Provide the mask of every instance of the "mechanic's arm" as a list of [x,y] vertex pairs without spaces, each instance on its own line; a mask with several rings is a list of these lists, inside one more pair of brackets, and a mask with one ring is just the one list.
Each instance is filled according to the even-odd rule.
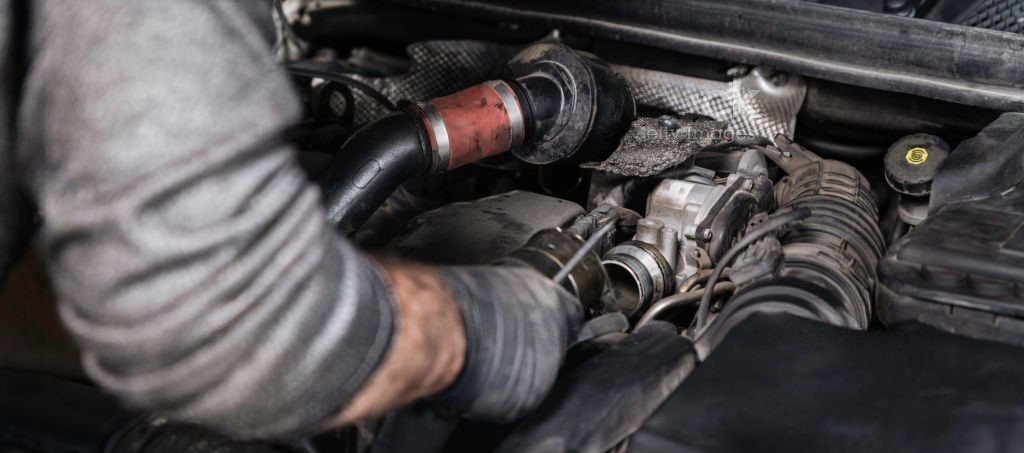
[[535,405],[550,386],[579,311],[562,291],[534,272],[511,269],[433,269],[397,264],[381,265],[359,253],[327,225],[317,192],[296,166],[292,150],[278,139],[281,130],[298,118],[298,106],[288,80],[271,57],[268,41],[270,3],[248,1],[91,1],[39,0],[31,3],[30,70],[25,81],[19,117],[20,160],[43,215],[47,255],[63,318],[82,352],[84,368],[94,380],[132,405],[210,424],[241,437],[287,437],[354,420],[447,388],[442,398],[476,416],[496,418],[515,416]]

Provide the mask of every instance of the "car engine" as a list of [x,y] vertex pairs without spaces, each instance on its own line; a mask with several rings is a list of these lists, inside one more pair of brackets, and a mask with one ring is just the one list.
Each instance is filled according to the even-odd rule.
[[[897,450],[971,450],[982,444],[952,440],[936,432],[953,425],[965,436],[991,436],[995,450],[1012,449],[1012,434],[1024,428],[1018,378],[1024,374],[1024,145],[1024,75],[1020,35],[976,28],[981,6],[958,11],[953,2],[865,2],[861,11],[808,2],[737,1],[617,2],[542,4],[509,0],[492,3],[438,0],[381,2],[284,2],[277,50],[307,108],[304,121],[288,132],[304,169],[319,185],[331,221],[362,248],[434,265],[505,264],[530,267],[553,279],[583,302],[587,320],[550,398],[527,419],[507,427],[472,422],[424,403],[387,415],[366,432],[309,441],[312,451],[602,451]],[[963,39],[956,56],[936,49],[952,38]]]

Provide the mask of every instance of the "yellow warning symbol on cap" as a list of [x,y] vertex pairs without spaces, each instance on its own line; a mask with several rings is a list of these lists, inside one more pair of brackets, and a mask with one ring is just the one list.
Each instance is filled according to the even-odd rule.
[[913,165],[919,165],[927,161],[928,157],[928,153],[926,149],[920,147],[916,147],[911,149],[906,153],[905,158],[907,162]]

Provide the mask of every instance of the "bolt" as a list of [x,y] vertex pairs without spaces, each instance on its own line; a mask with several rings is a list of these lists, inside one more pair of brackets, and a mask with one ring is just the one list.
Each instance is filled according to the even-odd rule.
[[748,190],[748,191],[753,189],[754,184],[752,180],[748,179],[744,181],[743,186],[742,186],[744,190]]
[[709,228],[705,228],[701,233],[701,237],[705,240],[709,240],[713,237],[713,233],[711,229]]
[[678,119],[669,115],[663,115],[658,118],[658,123],[661,128],[668,131],[674,131],[679,128],[679,124]]

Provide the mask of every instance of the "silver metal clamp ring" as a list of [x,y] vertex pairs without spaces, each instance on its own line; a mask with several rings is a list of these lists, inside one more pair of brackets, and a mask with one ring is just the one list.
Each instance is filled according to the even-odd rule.
[[496,80],[486,82],[486,84],[497,92],[504,106],[510,120],[511,132],[511,141],[510,146],[518,145],[524,142],[525,138],[525,120],[521,107],[513,89],[504,81]]
[[420,106],[425,115],[433,134],[436,146],[431,172],[438,173],[448,170],[450,162],[451,147],[449,137],[445,123],[443,118],[430,102],[426,102]]

